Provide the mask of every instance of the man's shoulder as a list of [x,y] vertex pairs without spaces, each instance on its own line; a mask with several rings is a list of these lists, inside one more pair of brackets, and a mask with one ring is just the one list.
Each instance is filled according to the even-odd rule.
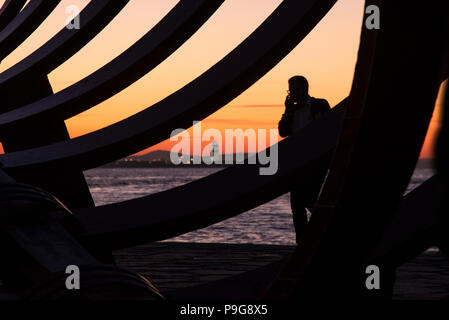
[[325,99],[312,97],[312,106],[321,110],[329,110],[330,108],[328,101]]
[[311,97],[312,101],[312,103],[323,104],[328,104],[328,101],[325,99],[321,98]]

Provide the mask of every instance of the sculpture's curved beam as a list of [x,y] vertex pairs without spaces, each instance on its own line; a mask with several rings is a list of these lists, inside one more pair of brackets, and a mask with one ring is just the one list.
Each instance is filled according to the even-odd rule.
[[[449,37],[448,30],[449,3],[444,2],[435,7],[407,7],[403,1],[367,1],[378,6],[382,15],[382,26],[379,31],[363,28],[358,60],[353,85],[346,115],[330,171],[321,194],[313,212],[312,218],[291,259],[269,292],[268,298],[295,296],[340,297],[369,295],[364,283],[367,257],[378,242],[396,209],[412,174],[431,118],[441,80],[441,69],[445,53],[445,40]],[[417,30],[409,29],[403,17],[413,20],[418,18],[424,27]],[[392,273],[387,269],[383,273]]]
[[433,245],[437,244],[435,230],[440,222],[438,217],[440,205],[438,197],[438,185],[437,176],[433,176],[405,196],[401,202],[398,210],[392,218],[376,246],[367,259],[367,263],[382,265],[387,264],[391,266],[397,267],[409,261]]
[[13,20],[15,16],[17,16],[25,3],[26,3],[26,0],[6,0],[2,7],[0,9],[0,32]]
[[[218,8],[224,0],[202,0],[198,1],[184,0],[178,3],[157,25],[131,47],[116,58],[86,78],[55,94],[30,104],[1,115],[3,127],[3,132],[8,131],[8,127],[14,126],[23,121],[39,121],[39,117],[63,120],[82,112],[110,97],[136,81],[155,67],[175,51],[192,35],[197,31]],[[7,82],[33,70],[39,70],[48,73],[67,58],[68,54],[65,48],[60,48],[62,35],[51,43],[49,42],[46,48],[42,48],[16,66],[0,74],[0,88]],[[73,38],[74,33],[62,31],[60,32],[66,34],[65,40],[68,45],[73,45]],[[86,32],[92,32],[92,27],[86,25]],[[92,23],[98,23],[97,19],[92,19]],[[110,3],[120,2],[111,0]],[[86,21],[86,17],[80,21]]]
[[[65,27],[42,46],[20,62],[0,74],[0,92],[3,91],[7,92],[19,88],[22,81],[31,75],[38,74],[45,76],[69,58],[79,50],[102,30],[121,10],[130,0],[92,0],[80,13],[78,17],[80,22],[80,29],[70,29]],[[9,108],[2,107],[2,111],[8,111]]]
[[275,175],[260,175],[259,165],[237,164],[206,177],[178,187],[141,198],[99,207],[74,210],[74,214],[78,217],[85,230],[84,236],[89,242],[105,244],[109,248],[116,249],[165,239],[213,224],[239,214],[269,201],[287,192],[296,180],[306,183],[314,180],[316,173],[326,169],[339,132],[343,113],[342,103],[327,116],[315,122],[303,130],[279,143],[279,157],[273,159],[272,165],[276,165],[278,170]]
[[[383,265],[386,260],[394,266],[398,267],[417,256],[435,243],[431,231],[436,227],[438,211],[436,204],[437,197],[436,192],[436,177],[432,177],[406,195],[401,202],[399,209],[396,213],[394,219],[389,226],[375,251],[367,262],[369,264]],[[200,285],[175,290],[165,293],[165,297],[169,300],[180,300],[184,299],[197,300],[223,300],[227,299],[242,300],[258,299],[262,296],[267,283],[274,281],[277,275],[287,263],[286,258],[245,273]]]
[[168,138],[172,129],[190,127],[193,120],[203,119],[223,106],[249,87],[272,68],[300,42],[331,8],[336,0],[307,0],[303,1],[285,0],[253,34],[217,64],[195,80],[155,105],[127,119],[106,128],[78,138],[34,149],[9,153],[0,157],[5,169],[10,172],[26,167],[55,166],[76,168],[82,170],[98,166],[136,152]]
[[34,32],[37,27],[42,23],[60,2],[62,0],[31,0],[19,14],[0,32],[0,61],[2,60],[18,47],[30,34]]

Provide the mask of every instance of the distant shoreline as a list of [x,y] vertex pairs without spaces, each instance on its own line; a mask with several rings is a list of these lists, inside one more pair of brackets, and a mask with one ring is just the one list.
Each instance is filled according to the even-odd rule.
[[178,165],[163,163],[158,163],[138,162],[128,162],[124,163],[118,163],[106,164],[97,168],[187,168],[185,169],[192,168],[225,168],[231,166],[226,164],[213,164],[209,165],[205,164],[182,164]]
[[[189,163],[182,163],[178,165],[173,164],[172,160],[173,156],[176,158],[180,158],[180,154],[173,155],[170,151],[160,150],[155,151],[142,155],[129,156],[111,163],[102,166],[99,168],[225,168],[233,165],[225,163],[230,155],[233,163],[239,163],[238,159],[243,159],[245,161],[255,154],[242,153],[244,154],[220,155],[221,164],[213,164],[209,165],[205,163],[195,164],[193,156],[188,155]],[[425,169],[427,168],[432,169],[434,166],[434,159],[430,158],[420,158],[417,163],[416,168]]]
[[[233,165],[231,164],[210,164],[212,165],[204,164],[181,164],[177,165],[170,163],[149,162],[131,161],[126,162],[119,162],[107,164],[97,168],[187,168],[185,169],[192,168],[225,168]],[[418,163],[415,169],[433,169],[433,166],[428,163]]]

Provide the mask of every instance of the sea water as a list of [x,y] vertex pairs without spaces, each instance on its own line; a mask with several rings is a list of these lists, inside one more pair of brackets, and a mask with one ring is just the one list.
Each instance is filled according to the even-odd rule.
[[[289,194],[284,194],[276,199],[242,214],[211,226],[170,239],[168,241],[236,243],[295,245],[295,236],[290,207]],[[200,168],[99,168],[86,171],[85,175],[95,202],[97,206],[141,197],[182,185],[214,173],[222,169],[212,168]],[[407,190],[409,192],[427,179],[431,177],[433,173],[432,169],[416,169]]]

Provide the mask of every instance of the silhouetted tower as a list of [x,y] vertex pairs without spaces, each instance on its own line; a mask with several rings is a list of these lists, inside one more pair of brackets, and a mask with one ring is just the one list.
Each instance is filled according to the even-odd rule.
[[210,154],[211,158],[214,158],[214,160],[216,156],[219,156],[219,147],[218,143],[216,143],[215,141],[211,143],[211,147]]

